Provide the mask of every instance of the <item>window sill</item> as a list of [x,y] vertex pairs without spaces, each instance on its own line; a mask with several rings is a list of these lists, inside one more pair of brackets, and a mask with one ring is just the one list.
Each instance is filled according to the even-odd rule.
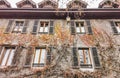
[[92,68],[92,64],[80,64],[80,68]]
[[48,32],[38,32],[38,34],[48,34]]
[[34,64],[33,62],[32,67],[44,67],[46,65],[43,63],[39,64],[35,63]]
[[76,34],[86,34],[86,31],[85,33],[79,32],[81,33],[76,32]]

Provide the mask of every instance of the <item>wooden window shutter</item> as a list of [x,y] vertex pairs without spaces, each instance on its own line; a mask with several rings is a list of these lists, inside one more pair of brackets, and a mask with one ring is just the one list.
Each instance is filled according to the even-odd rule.
[[9,20],[8,24],[5,30],[5,33],[9,33],[11,31],[12,25],[14,20]]
[[96,68],[100,68],[101,64],[100,66],[100,61],[98,55],[97,50],[94,46],[92,49],[92,53],[94,62],[94,67]]
[[24,67],[30,67],[31,65],[32,57],[33,53],[33,49],[34,48],[31,47],[27,48],[26,57]]
[[22,30],[22,33],[26,33],[27,31],[27,29],[29,21],[27,19],[24,24],[24,26]]
[[49,34],[53,34],[54,32],[54,21],[50,21],[50,23]]
[[37,33],[38,24],[38,20],[35,20],[34,23],[32,33],[35,34]]
[[15,53],[12,61],[12,65],[15,66],[19,64],[20,62],[19,63],[22,50],[22,47],[18,46],[20,47],[16,47],[15,49]]
[[72,21],[71,22],[71,35],[75,35],[76,31],[75,28],[75,24],[74,23],[76,22]]
[[47,65],[50,65],[51,61],[51,58],[52,46],[50,46],[48,51],[47,54]]
[[72,50],[73,54],[73,68],[78,68],[78,59],[77,52],[77,48],[75,47],[74,46]]
[[118,34],[118,32],[116,28],[115,22],[114,21],[110,21],[111,26],[114,34]]
[[92,35],[93,34],[92,31],[90,20],[86,20],[87,27],[88,31],[88,34]]
[[2,46],[0,46],[0,53],[1,55],[2,47]]

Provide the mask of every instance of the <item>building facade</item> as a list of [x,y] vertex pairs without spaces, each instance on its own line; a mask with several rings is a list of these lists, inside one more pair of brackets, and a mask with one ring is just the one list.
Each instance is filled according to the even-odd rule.
[[17,8],[12,8],[9,2],[5,0],[1,0],[0,3],[0,78],[120,78],[120,21],[120,14],[119,3],[109,0],[105,0],[100,3],[98,8],[92,9],[87,9],[87,3],[81,0],[74,0],[70,1],[67,5],[67,9],[62,9],[58,8],[58,3],[53,0],[44,0],[38,4],[38,9],[35,2],[31,0],[23,0],[17,3],[16,2]]

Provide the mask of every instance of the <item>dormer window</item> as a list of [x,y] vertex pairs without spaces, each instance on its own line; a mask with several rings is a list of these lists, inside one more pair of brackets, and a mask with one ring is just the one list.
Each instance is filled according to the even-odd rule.
[[9,2],[5,0],[0,0],[0,8],[11,8],[11,6]]
[[31,0],[23,0],[21,1],[16,4],[18,8],[36,8],[36,6],[35,2],[34,2]]
[[86,8],[87,7],[87,3],[83,1],[73,0],[71,1],[67,4],[67,8],[75,9],[82,8]]
[[45,0],[39,3],[38,4],[39,8],[47,8],[52,9],[57,7],[58,6],[56,1],[50,0]]
[[99,4],[99,8],[118,8],[119,6],[119,4],[115,2],[108,0],[104,0]]

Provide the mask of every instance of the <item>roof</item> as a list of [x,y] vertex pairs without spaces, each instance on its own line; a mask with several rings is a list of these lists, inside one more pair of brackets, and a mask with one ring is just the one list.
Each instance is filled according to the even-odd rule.
[[44,5],[45,2],[50,1],[56,8],[58,5],[58,3],[56,1],[52,0],[44,0],[38,3],[39,9],[40,7],[40,6]]
[[36,8],[36,3],[31,0],[23,0],[21,1],[17,3],[16,2],[17,7],[21,8],[22,6],[26,4],[25,2],[27,1],[31,4],[33,8]]
[[10,3],[6,0],[0,0],[0,3],[3,4],[3,2],[8,6],[6,7],[11,7]]
[[116,2],[112,0],[103,0],[103,1],[99,3],[99,8],[103,8],[102,7],[106,2],[110,1],[111,2],[113,7],[116,8],[118,8],[119,4]]
[[77,1],[83,4],[84,5],[83,8],[86,8],[88,4],[84,1],[80,0],[74,0],[70,1],[67,5],[67,7],[73,3],[73,2]]

